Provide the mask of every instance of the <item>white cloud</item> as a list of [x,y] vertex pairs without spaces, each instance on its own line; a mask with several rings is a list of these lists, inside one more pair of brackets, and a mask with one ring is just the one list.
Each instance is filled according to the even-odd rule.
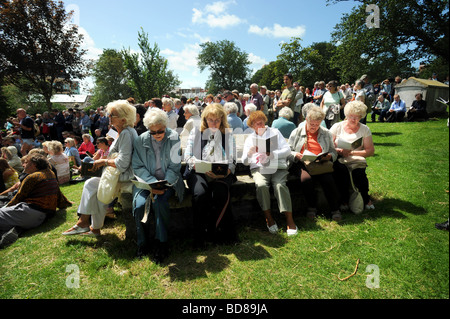
[[251,25],[248,30],[248,33],[275,38],[283,38],[300,37],[304,35],[307,29],[303,26],[289,27],[285,27],[275,23],[272,27],[266,27],[262,28],[256,25]]
[[181,71],[194,71],[197,67],[197,58],[199,53],[201,49],[198,44],[186,44],[183,50],[179,52],[174,51],[170,49],[161,50],[161,54],[165,56],[169,62],[169,68],[173,70],[177,73]]
[[197,57],[201,50],[200,44],[196,43],[194,44],[185,44],[182,51],[176,51],[167,48],[163,50],[161,50],[161,54],[168,60],[169,64],[169,69],[174,71],[175,74],[178,75],[180,80],[182,81],[181,86],[182,88],[203,87],[206,82],[206,78],[204,74],[200,74],[197,65],[198,61]]
[[206,5],[202,11],[196,8],[193,8],[192,23],[197,24],[206,24],[213,29],[218,27],[223,29],[244,23],[246,21],[233,14],[223,14],[227,11],[229,4],[235,4],[235,1],[228,1],[226,2],[220,1],[210,4]]
[[82,49],[87,50],[85,57],[85,59],[93,60],[97,60],[102,53],[103,53],[103,49],[97,48],[94,41],[87,31],[83,28],[78,26],[78,30],[81,35],[83,35],[83,42],[81,46]]

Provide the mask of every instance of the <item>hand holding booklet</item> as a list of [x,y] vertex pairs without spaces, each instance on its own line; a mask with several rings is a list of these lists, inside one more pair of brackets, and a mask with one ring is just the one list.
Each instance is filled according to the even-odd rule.
[[165,180],[157,181],[152,183],[148,183],[146,182],[142,179],[136,176],[135,177],[137,178],[130,181],[137,187],[141,189],[149,190],[149,191],[153,189],[158,190],[165,190],[169,188],[170,184]]
[[219,163],[215,163],[203,161],[195,161],[195,169],[196,173],[199,173],[204,174],[207,172],[211,172],[215,174],[216,175],[227,175],[228,169],[228,163],[223,163],[225,162]]
[[259,137],[260,136],[253,137],[253,145],[257,147],[257,152],[260,153],[270,153],[278,149],[278,136],[274,135],[272,136],[267,138]]
[[84,177],[102,177],[103,167],[99,167],[98,169],[94,170],[94,163],[92,162],[83,162],[82,160],[81,165],[81,170],[80,175]]
[[347,141],[340,138],[338,140],[337,144],[337,148],[345,149],[350,150],[354,150],[358,148],[362,145],[363,139],[363,137],[360,138],[352,142],[351,143]]
[[312,162],[316,161],[320,161],[323,157],[326,157],[329,153],[327,152],[321,153],[317,155],[307,150],[306,149],[303,153],[303,155],[301,161],[305,162],[306,161]]

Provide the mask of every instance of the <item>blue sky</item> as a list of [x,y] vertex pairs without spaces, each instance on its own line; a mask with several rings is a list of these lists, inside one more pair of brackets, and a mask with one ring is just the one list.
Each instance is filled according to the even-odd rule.
[[[85,37],[84,49],[88,49],[88,58],[96,59],[106,48],[118,49],[129,48],[133,51],[138,51],[137,38],[141,27],[148,33],[150,42],[158,44],[162,55],[168,59],[170,67],[182,82],[182,88],[203,87],[209,75],[207,70],[201,73],[198,68],[196,58],[200,50],[200,44],[207,41],[215,42],[226,39],[235,42],[240,49],[248,53],[254,70],[260,69],[263,65],[275,60],[280,51],[280,43],[289,42],[291,37],[301,37],[303,46],[310,46],[313,42],[330,41],[333,29],[344,13],[349,13],[356,2],[350,1],[327,6],[325,0],[306,0],[274,3],[266,0],[240,0],[208,1],[160,0],[156,1],[132,0],[121,1],[113,0],[68,0],[64,2],[67,10],[75,10],[73,22],[79,25],[79,30]],[[88,81],[84,86],[92,86]]]

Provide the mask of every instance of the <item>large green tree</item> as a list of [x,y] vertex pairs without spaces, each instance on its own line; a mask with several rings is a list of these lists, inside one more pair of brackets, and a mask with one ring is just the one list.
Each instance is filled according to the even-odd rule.
[[251,80],[252,83],[256,83],[260,86],[264,85],[270,90],[275,90],[280,89],[284,86],[283,77],[288,72],[288,68],[282,61],[278,59],[278,60],[270,62],[269,64],[265,65],[259,70],[254,74]]
[[[411,74],[410,64],[419,61],[431,61],[437,58],[444,58],[448,63],[449,55],[449,0],[407,0],[403,1],[391,0],[356,0],[357,4],[350,13],[344,15],[332,34],[332,40],[339,44],[333,63],[340,66],[340,75],[346,81],[360,77],[364,73],[372,74],[373,79],[380,73],[384,73],[384,76],[402,74],[406,76]],[[329,5],[342,0],[328,0]]]
[[215,42],[208,42],[200,44],[201,48],[198,58],[198,66],[201,72],[208,68],[211,72],[206,87],[210,93],[216,93],[224,89],[229,90],[236,89],[241,92],[244,92],[249,86],[251,71],[249,67],[251,63],[248,58],[248,54],[237,47],[233,41],[226,40]]
[[92,73],[95,83],[92,105],[96,108],[115,100],[129,98],[132,94],[132,90],[128,85],[128,81],[126,75],[126,70],[122,54],[116,50],[112,49],[105,49],[94,66]]
[[140,49],[140,53],[132,53],[130,49],[121,51],[123,57],[128,79],[128,84],[131,88],[135,99],[142,103],[155,97],[160,97],[165,94],[168,94],[181,83],[176,75],[168,67],[168,61],[160,55],[160,50],[157,44],[151,45],[148,38],[148,34],[142,29],[138,34],[138,44]]
[[338,80],[338,68],[331,63],[333,57],[336,51],[336,47],[334,44],[327,42],[318,42],[304,48],[301,45],[301,38],[292,38],[290,41],[281,45],[281,52],[278,58],[280,60],[286,65],[293,76],[295,81],[297,81],[302,85],[310,87],[318,80],[328,81],[333,80]]
[[47,107],[51,107],[50,101],[55,89],[56,80],[63,78],[67,83],[75,79],[82,79],[86,74],[86,64],[84,58],[85,50],[81,49],[83,36],[79,34],[77,26],[69,23],[72,13],[67,13],[62,2],[57,2],[49,0],[15,0],[13,1],[1,1],[0,6],[0,77],[4,78],[5,84],[13,84],[25,91],[36,94],[40,94],[44,97]]

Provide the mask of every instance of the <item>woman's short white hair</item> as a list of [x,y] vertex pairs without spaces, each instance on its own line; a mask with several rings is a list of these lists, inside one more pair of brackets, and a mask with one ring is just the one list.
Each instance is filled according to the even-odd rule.
[[286,107],[286,106],[282,108],[281,109],[279,112],[279,116],[285,118],[289,120],[294,117],[294,113],[290,107]]
[[161,125],[165,127],[167,127],[168,123],[168,114],[161,109],[157,108],[150,108],[146,113],[143,120],[144,125],[146,126],[149,130],[151,126],[157,125]]
[[187,104],[183,107],[184,111],[187,111],[194,116],[197,115],[199,115],[199,111],[197,106],[194,104]]
[[57,154],[63,151],[63,146],[61,142],[56,140],[50,141],[47,146],[48,150],[54,154]]
[[66,138],[65,141],[68,145],[69,143],[69,147],[75,147],[75,140],[72,138]]
[[365,117],[367,114],[367,107],[363,102],[359,101],[352,101],[348,103],[347,103],[344,108],[344,113],[347,118],[350,115],[356,115],[360,117],[361,119]]
[[168,98],[164,98],[162,99],[162,103],[163,107],[165,105],[170,105],[172,110],[173,109],[175,108],[174,103],[174,101],[172,99]]
[[308,111],[306,118],[309,121],[318,121],[322,122],[325,118],[325,116],[326,116],[324,112],[319,106],[315,105],[315,106],[310,108]]
[[257,106],[252,103],[248,103],[250,104],[246,104],[245,108],[245,112],[249,115],[253,112],[257,110]]
[[302,114],[304,119],[306,119],[307,115],[307,113],[312,107],[317,106],[315,103],[310,103],[312,102],[308,103],[302,106]]
[[236,104],[237,103],[232,102],[228,102],[224,104],[224,108],[227,114],[233,113],[237,113],[238,112],[238,108]]
[[111,114],[113,110],[115,110],[117,114],[118,118],[123,119],[125,120],[124,127],[134,127],[134,123],[136,122],[136,108],[132,105],[126,100],[116,100],[118,101],[111,102],[107,105],[106,110],[107,114]]

